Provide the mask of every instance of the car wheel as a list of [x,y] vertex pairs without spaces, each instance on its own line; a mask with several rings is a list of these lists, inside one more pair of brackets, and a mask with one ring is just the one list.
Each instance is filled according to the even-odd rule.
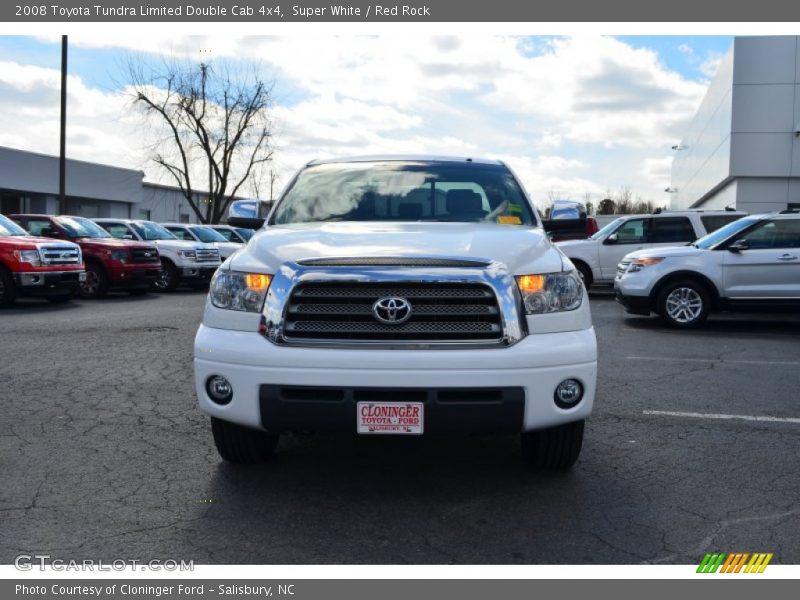
[[7,308],[13,306],[16,300],[16,291],[13,279],[10,273],[4,268],[0,266],[0,307]]
[[62,304],[68,302],[72,298],[71,294],[58,294],[56,295],[50,295],[46,297],[47,302],[53,304]]
[[166,292],[167,291],[172,291],[176,288],[178,279],[177,275],[177,271],[174,265],[169,260],[161,259],[162,269],[154,284],[154,288],[158,291]]
[[279,439],[279,435],[271,434],[211,417],[211,422],[214,441],[219,455],[226,461],[237,464],[256,464],[265,462],[273,455]]
[[580,262],[576,262],[575,266],[584,285],[588,289],[592,285],[593,281],[593,277],[591,269],[585,264]]
[[584,421],[581,420],[542,430],[523,433],[521,437],[521,450],[525,462],[538,469],[564,471],[570,469],[577,460],[581,450],[584,431]]
[[692,328],[701,325],[706,319],[709,312],[710,298],[705,286],[691,280],[673,282],[668,285],[659,293],[656,303],[657,312],[666,323],[674,327],[683,328]]
[[95,263],[88,263],[86,266],[86,276],[85,281],[81,282],[79,288],[79,294],[82,298],[89,299],[95,299],[102,298],[107,294],[108,282],[107,276],[102,266]]

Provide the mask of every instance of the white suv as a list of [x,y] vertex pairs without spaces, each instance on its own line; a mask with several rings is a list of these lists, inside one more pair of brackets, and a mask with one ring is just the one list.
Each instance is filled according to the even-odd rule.
[[164,223],[161,225],[179,239],[189,241],[207,243],[212,243],[218,248],[223,261],[229,257],[243,246],[243,244],[229,241],[220,233],[208,225],[185,224],[179,223]]
[[697,326],[705,320],[710,311],[781,305],[800,307],[800,214],[794,210],[744,217],[700,239],[688,246],[638,251],[625,256],[619,265],[614,285],[618,299],[630,313],[647,315],[654,311],[672,326],[687,328]]
[[641,215],[627,215],[619,217],[586,240],[573,240],[556,243],[558,248],[570,258],[580,273],[587,287],[593,284],[613,284],[617,265],[626,254],[637,250],[687,244],[747,214],[728,210],[714,211],[686,210],[688,211],[667,211]]
[[279,434],[295,431],[332,432],[361,435],[432,435],[457,432],[522,433],[523,457],[540,468],[567,469],[576,461],[581,448],[585,419],[592,411],[597,374],[596,343],[587,294],[572,264],[550,242],[532,205],[512,172],[502,162],[471,159],[378,157],[310,163],[298,173],[271,213],[268,227],[259,230],[246,247],[225,262],[213,279],[202,323],[195,338],[195,379],[200,410],[210,415],[216,447],[225,460],[245,463],[266,460],[275,448]]
[[160,291],[172,291],[180,284],[186,284],[193,287],[205,287],[221,263],[219,249],[213,244],[193,242],[179,240],[162,226],[152,221],[105,218],[92,219],[115,238],[153,242],[158,249],[162,265],[162,270],[153,287]]

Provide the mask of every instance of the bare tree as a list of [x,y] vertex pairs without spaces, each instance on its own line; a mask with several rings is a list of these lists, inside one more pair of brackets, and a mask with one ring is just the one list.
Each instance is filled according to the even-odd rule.
[[[248,181],[252,180],[273,155],[271,110],[273,104],[272,83],[261,79],[255,66],[245,69],[234,69],[227,65],[195,64],[167,62],[155,67],[149,62],[131,58],[128,63],[128,82],[132,101],[159,134],[152,147],[152,159],[175,181],[198,218],[202,223],[218,223],[225,214],[230,203]],[[206,202],[197,200],[198,186],[207,186]]]

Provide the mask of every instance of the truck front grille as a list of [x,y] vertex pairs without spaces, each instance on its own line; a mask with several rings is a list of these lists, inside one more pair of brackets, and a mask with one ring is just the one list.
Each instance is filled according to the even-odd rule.
[[196,248],[196,258],[197,262],[219,262],[220,259],[219,250],[215,248]]
[[132,261],[135,263],[142,263],[159,262],[159,252],[154,248],[136,248],[132,250]]
[[81,259],[80,250],[73,246],[62,246],[54,245],[52,246],[44,246],[39,248],[41,258],[43,265],[66,265],[81,264]]
[[[293,289],[286,310],[284,324],[284,337],[289,341],[315,340],[336,341],[425,342],[500,342],[503,334],[502,319],[495,294],[489,286],[479,283],[392,282],[384,283],[343,281],[302,283]],[[402,324],[387,324],[379,320],[373,308],[376,302],[386,298],[398,298],[406,300],[411,306],[411,316]]]

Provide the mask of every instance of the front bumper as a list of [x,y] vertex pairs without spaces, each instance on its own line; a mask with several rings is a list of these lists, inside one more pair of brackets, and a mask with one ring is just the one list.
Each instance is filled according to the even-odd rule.
[[85,281],[86,274],[84,270],[70,270],[68,271],[56,271],[24,272],[15,274],[15,284],[20,294],[26,296],[48,296],[62,292],[66,293],[76,291],[80,283]]
[[200,282],[209,281],[219,266],[219,264],[208,266],[198,264],[180,268],[178,272],[181,280]]
[[109,269],[109,283],[113,286],[119,288],[145,288],[153,285],[160,275],[161,268],[160,263],[157,265],[138,266],[133,266],[126,268],[121,268]]
[[[586,418],[591,412],[595,393],[597,369],[596,339],[593,328],[568,332],[530,335],[511,347],[455,350],[371,350],[277,346],[257,333],[218,329],[200,325],[195,341],[195,381],[200,410],[212,416],[250,427],[280,432],[290,430],[356,431],[355,402],[369,400],[421,401],[425,404],[426,432],[499,432],[536,430]],[[586,390],[581,401],[570,409],[556,407],[553,396],[556,386],[567,377],[580,380]],[[232,383],[233,399],[224,406],[211,401],[205,389],[205,381],[212,375],[222,375]]]

